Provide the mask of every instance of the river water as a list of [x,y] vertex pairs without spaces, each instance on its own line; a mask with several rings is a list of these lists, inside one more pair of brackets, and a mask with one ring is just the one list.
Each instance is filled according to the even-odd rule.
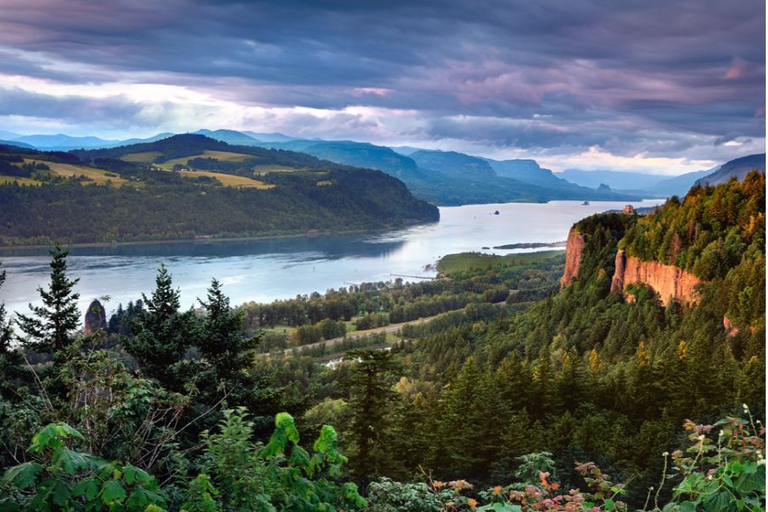
[[[424,267],[434,264],[442,255],[466,251],[473,251],[503,254],[522,251],[496,250],[483,248],[515,243],[534,242],[553,242],[565,240],[573,223],[591,214],[625,207],[623,202],[593,202],[587,206],[578,201],[554,201],[549,203],[509,203],[440,208],[441,220],[436,223],[383,233],[221,242],[192,242],[73,248],[68,259],[69,275],[81,278],[75,290],[80,293],[80,308],[83,312],[93,298],[111,297],[105,305],[108,313],[117,307],[152,291],[158,265],[165,263],[173,277],[174,285],[180,289],[183,307],[191,306],[197,297],[203,298],[212,278],[217,278],[234,305],[249,301],[265,302],[365,282],[390,280],[397,276],[435,276],[435,271]],[[0,299],[10,312],[28,312],[27,303],[40,304],[37,286],[47,286],[50,271],[47,250],[0,250],[1,269],[7,270],[7,281],[0,291]],[[663,203],[658,199],[634,203],[635,208]]]

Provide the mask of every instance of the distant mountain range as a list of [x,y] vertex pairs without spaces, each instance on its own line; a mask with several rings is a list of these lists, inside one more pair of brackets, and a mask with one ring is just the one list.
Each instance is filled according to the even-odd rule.
[[609,171],[590,171],[571,169],[556,174],[569,181],[587,187],[597,187],[602,184],[610,187],[613,192],[635,195],[647,198],[678,196],[684,196],[694,184],[704,185],[709,184],[713,186],[728,181],[732,175],[741,180],[748,172],[755,168],[765,172],[765,154],[758,154],[740,158],[708,170],[696,171],[673,177],[666,177],[659,175],[629,172]]
[[729,181],[732,177],[736,177],[738,180],[742,180],[751,170],[758,169],[764,172],[766,167],[766,154],[755,154],[729,161],[713,173],[701,178],[696,181],[696,185],[707,186],[715,186]]
[[[685,194],[691,186],[712,174],[722,172],[710,180],[726,180],[733,172],[741,177],[753,167],[765,169],[765,155],[751,155],[716,168],[670,177],[641,173],[610,171],[590,171],[571,169],[558,173],[542,168],[534,159],[496,160],[478,157],[457,152],[428,150],[405,146],[393,148],[355,141],[331,141],[315,139],[297,139],[281,133],[263,133],[248,131],[201,129],[193,133],[238,146],[251,146],[305,153],[320,159],[348,166],[380,170],[403,181],[416,197],[440,205],[453,205],[517,201],[538,202],[553,200],[598,200],[633,201],[642,198],[665,197]],[[63,134],[49,135],[20,135],[0,130],[0,143],[51,151],[107,149],[162,140],[174,134],[162,133],[145,139],[107,140],[92,136],[74,137]]]

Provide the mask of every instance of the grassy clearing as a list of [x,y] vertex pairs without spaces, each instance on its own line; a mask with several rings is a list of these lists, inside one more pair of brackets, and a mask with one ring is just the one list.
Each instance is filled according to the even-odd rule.
[[255,157],[251,155],[229,152],[213,151],[207,150],[200,154],[169,160],[161,164],[156,164],[165,169],[172,169],[176,164],[187,165],[190,160],[198,158],[213,158],[220,161],[233,162],[241,162]]
[[39,162],[48,165],[54,174],[67,178],[84,176],[90,180],[87,184],[105,185],[106,183],[111,181],[114,186],[121,186],[127,182],[124,178],[108,176],[108,171],[86,167],[68,164],[32,159],[24,159],[25,163]]
[[297,329],[297,327],[290,326],[281,324],[277,324],[272,328],[264,328],[264,330],[268,332],[283,333],[289,336],[293,334]]
[[528,264],[563,255],[563,250],[550,250],[528,253],[523,253],[504,255],[492,255],[481,253],[472,252],[447,255],[440,259],[437,265],[438,273],[447,274],[477,270],[482,270],[500,265],[521,264]]
[[130,162],[143,163],[152,163],[157,157],[162,156],[163,153],[156,151],[151,152],[147,152],[135,153],[127,155],[121,157],[122,160]]
[[221,183],[225,186],[237,187],[256,188],[262,190],[274,188],[274,185],[266,184],[264,182],[246,177],[226,174],[208,171],[178,171],[182,176],[192,178],[201,176],[205,176],[217,179]]
[[295,168],[283,166],[266,164],[267,165],[257,165],[253,167],[254,173],[257,175],[264,175],[270,173],[287,173],[300,171],[304,171],[309,170],[304,168]]
[[0,175],[0,185],[15,182],[20,185],[31,186],[37,186],[41,185],[41,182],[28,178],[12,176]]

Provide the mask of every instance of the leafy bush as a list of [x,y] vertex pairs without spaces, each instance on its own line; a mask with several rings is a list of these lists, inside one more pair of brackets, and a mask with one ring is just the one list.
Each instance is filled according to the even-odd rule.
[[[674,501],[663,507],[662,511],[703,511],[707,512],[724,511],[765,511],[765,453],[764,428],[759,432],[750,415],[749,420],[730,417],[711,425],[697,425],[690,421],[686,421],[685,428],[689,433],[690,446],[683,451],[677,451],[672,454],[673,472],[668,478],[682,477],[682,481],[673,490]],[[716,431],[718,437],[714,440],[709,437]],[[750,412],[745,404],[745,413]]]
[[24,510],[37,511],[61,510],[74,511],[99,511],[103,510],[132,512],[159,510],[165,506],[165,499],[154,477],[141,469],[129,464],[123,465],[117,462],[110,462],[90,454],[76,451],[68,446],[67,441],[84,441],[83,435],[64,423],[55,423],[47,426],[34,436],[28,451],[35,459],[7,469],[3,477],[0,490],[0,509],[8,511]]

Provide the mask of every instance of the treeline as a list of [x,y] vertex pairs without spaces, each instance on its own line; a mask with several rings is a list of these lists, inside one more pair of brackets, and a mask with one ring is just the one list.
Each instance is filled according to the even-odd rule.
[[351,321],[353,317],[386,312],[390,323],[399,323],[462,308],[471,303],[493,302],[504,302],[512,290],[516,297],[511,301],[519,302],[528,297],[539,296],[553,291],[553,287],[562,272],[564,259],[560,256],[533,260],[522,259],[502,264],[491,265],[452,274],[450,279],[429,280],[405,285],[400,277],[390,282],[366,283],[328,290],[324,295],[317,292],[308,295],[300,295],[293,299],[275,301],[269,304],[247,303],[243,305],[246,326],[252,329],[279,325],[296,326],[317,323],[324,319]]
[[197,134],[183,134],[173,136],[157,141],[105,149],[89,150],[72,150],[71,154],[85,161],[94,161],[98,159],[111,159],[116,160],[126,155],[137,153],[159,152],[163,154],[154,159],[154,163],[163,163],[169,160],[190,156],[202,155],[206,151],[214,151],[231,152],[253,156],[252,163],[260,165],[282,165],[295,168],[318,168],[327,164],[339,166],[329,162],[325,162],[307,154],[290,151],[263,148],[259,147],[230,145],[221,141]]
[[630,254],[647,261],[654,260],[680,267],[706,280],[726,277],[727,272],[738,264],[746,253],[749,259],[764,251],[765,241],[765,174],[754,170],[741,181],[734,179],[715,188],[696,186],[692,188],[683,201],[676,197],[669,199],[663,208],[638,221],[622,240],[622,246]]

